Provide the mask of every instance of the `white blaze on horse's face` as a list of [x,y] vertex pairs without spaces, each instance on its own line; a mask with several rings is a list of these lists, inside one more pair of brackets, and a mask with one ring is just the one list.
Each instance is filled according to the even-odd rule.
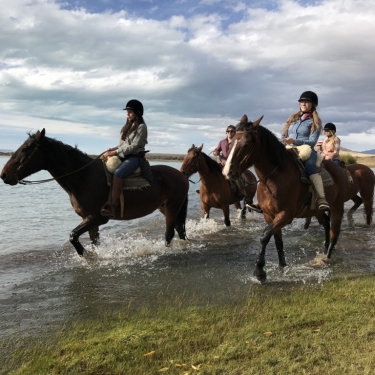
[[233,146],[231,150],[228,158],[226,162],[222,172],[224,176],[226,179],[230,179],[230,170],[232,162],[232,158],[233,154],[238,142],[238,139],[236,139]]

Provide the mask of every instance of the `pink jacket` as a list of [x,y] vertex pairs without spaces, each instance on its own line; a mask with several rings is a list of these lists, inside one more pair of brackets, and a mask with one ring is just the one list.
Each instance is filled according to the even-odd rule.
[[327,137],[323,142],[322,147],[322,151],[321,153],[324,159],[329,159],[333,160],[338,159],[340,160],[339,152],[340,150],[340,143],[341,143],[340,139],[336,137],[336,140],[334,141],[330,138]]

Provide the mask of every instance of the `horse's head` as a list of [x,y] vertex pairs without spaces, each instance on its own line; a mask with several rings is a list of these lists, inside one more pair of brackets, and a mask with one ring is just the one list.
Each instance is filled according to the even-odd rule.
[[45,136],[45,129],[32,135],[21,145],[8,161],[3,168],[0,175],[1,179],[6,183],[10,185],[16,185],[19,181],[28,176],[41,170],[42,168],[43,158],[39,157],[41,151],[39,147]]
[[234,138],[234,143],[227,161],[223,170],[224,176],[228,179],[236,179],[248,168],[253,165],[256,155],[255,149],[259,142],[259,126],[263,116],[254,122],[248,121],[245,114],[242,119],[246,118],[247,123],[241,121],[241,130],[238,130]]
[[182,165],[180,169],[181,172],[188,177],[189,177],[198,171],[200,163],[200,161],[202,153],[203,143],[200,147],[196,147],[193,143],[184,158]]

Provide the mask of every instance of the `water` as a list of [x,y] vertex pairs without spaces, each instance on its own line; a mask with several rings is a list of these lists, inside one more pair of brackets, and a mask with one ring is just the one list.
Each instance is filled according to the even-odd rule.
[[[111,221],[101,228],[101,244],[96,250],[97,257],[80,258],[68,240],[70,231],[80,223],[80,218],[74,213],[67,195],[56,182],[29,186],[9,186],[0,182],[0,317],[0,340],[21,336],[47,333],[69,321],[98,315],[102,311],[110,311],[130,306],[146,306],[153,307],[166,300],[178,300],[189,305],[189,301],[214,304],[243,300],[258,282],[252,277],[255,261],[259,248],[259,238],[265,225],[262,214],[248,214],[246,221],[241,220],[237,212],[231,207],[232,227],[224,227],[222,211],[212,208],[210,220],[201,219],[199,195],[195,191],[199,188],[198,175],[191,178],[196,184],[190,184],[187,229],[189,241],[174,239],[170,248],[164,246],[165,221],[163,216],[157,211],[147,217],[127,222]],[[283,231],[288,267],[282,271],[278,269],[276,250],[272,240],[268,246],[266,270],[270,287],[288,287],[297,283],[321,283],[333,277],[370,273],[374,272],[375,260],[373,228],[366,228],[362,208],[354,216],[356,226],[350,229],[344,217],[341,236],[329,267],[315,268],[309,265],[318,252],[323,250],[323,231],[314,218],[308,231],[303,230],[304,219],[297,219]],[[34,180],[49,178],[49,173],[42,171],[27,179]],[[81,242],[88,248],[90,240],[87,234],[81,236]],[[162,163],[179,169],[181,162]],[[7,161],[8,157],[0,157],[0,170]],[[346,209],[352,205],[347,202]]]

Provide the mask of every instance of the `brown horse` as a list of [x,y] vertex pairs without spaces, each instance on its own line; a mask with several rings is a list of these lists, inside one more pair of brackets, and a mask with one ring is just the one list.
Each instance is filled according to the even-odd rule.
[[[208,219],[211,207],[222,209],[224,216],[224,222],[226,226],[230,226],[229,211],[230,204],[239,204],[238,208],[241,207],[239,203],[241,192],[235,190],[229,181],[225,179],[222,173],[222,166],[212,159],[202,151],[203,145],[199,147],[192,145],[184,159],[183,163],[180,169],[181,172],[188,177],[198,172],[201,181],[200,192],[202,215]],[[256,179],[253,173],[245,169],[244,174],[248,184],[244,187],[247,203],[251,203],[256,191]],[[242,212],[242,217],[246,216],[246,206],[244,201],[244,206]]]
[[[353,214],[363,202],[367,226],[372,223],[375,177],[374,172],[366,165],[354,163],[346,166],[351,176],[352,180],[349,184],[347,189],[345,201],[353,200],[354,204],[347,213],[347,219],[349,223],[349,226],[354,226]],[[306,218],[305,229],[307,229],[312,218]]]
[[[93,244],[99,244],[99,226],[108,222],[109,218],[101,216],[100,210],[107,200],[110,191],[101,159],[94,160],[89,156],[77,149],[45,136],[45,129],[32,135],[25,141],[6,163],[0,175],[5,184],[16,185],[24,178],[41,170],[46,170],[55,178],[57,182],[68,194],[74,210],[84,220],[70,233],[70,241],[80,256],[84,254],[84,248],[79,241],[79,236],[88,231]],[[166,223],[165,241],[167,247],[174,236],[174,229],[178,232],[180,239],[186,239],[185,224],[187,212],[187,197],[189,184],[185,177],[176,168],[160,165],[151,167],[153,178],[152,185],[141,190],[124,190],[125,207],[122,220],[129,220],[145,216],[158,209],[165,215]]]
[[339,236],[347,185],[347,178],[342,168],[332,162],[324,164],[333,181],[333,185],[325,187],[326,197],[330,206],[330,218],[322,211],[317,210],[311,206],[312,195],[307,184],[302,183],[300,172],[296,163],[294,153],[287,151],[284,145],[267,129],[260,125],[261,118],[256,121],[247,123],[244,131],[236,133],[236,140],[223,172],[229,178],[235,178],[245,169],[253,165],[260,181],[257,191],[257,197],[265,219],[268,225],[265,229],[261,238],[261,247],[254,274],[261,281],[266,280],[266,272],[264,271],[266,247],[273,235],[279,257],[279,264],[282,268],[286,265],[282,237],[282,228],[292,222],[294,218],[315,216],[325,230],[325,247],[328,259],[330,258]]

